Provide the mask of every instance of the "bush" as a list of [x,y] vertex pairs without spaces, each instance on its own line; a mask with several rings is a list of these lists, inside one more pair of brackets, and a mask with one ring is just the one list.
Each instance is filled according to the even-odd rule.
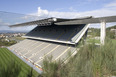
[[110,40],[112,39],[107,39],[104,46],[96,46],[93,42],[93,44],[86,45],[78,51],[78,53],[72,58],[70,58],[69,62],[66,64],[62,64],[61,61],[55,62],[51,61],[51,59],[49,60],[48,58],[47,60],[43,62],[43,66],[44,72],[42,76],[45,77],[107,77],[111,76],[116,75],[116,48],[115,50],[116,44],[115,44]]
[[61,63],[62,64],[60,60],[58,62],[54,61],[53,63],[52,57],[53,56],[49,57],[48,57],[43,60],[43,72],[45,72],[41,75],[44,77],[61,77],[59,75],[61,67]]

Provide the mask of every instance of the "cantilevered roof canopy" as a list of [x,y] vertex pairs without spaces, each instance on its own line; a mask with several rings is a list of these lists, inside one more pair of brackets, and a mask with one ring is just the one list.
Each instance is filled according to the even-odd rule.
[[101,23],[103,21],[108,23],[111,22],[116,22],[116,16],[108,16],[106,17],[101,17],[88,19],[76,20],[69,21],[54,23],[57,25],[69,25],[82,24],[86,24],[97,23]]
[[55,18],[50,18],[39,20],[27,22],[18,24],[10,25],[10,27],[14,27],[25,26],[35,25],[40,26],[49,26],[53,24],[58,25],[70,25],[83,24],[96,23],[101,23],[103,21],[108,22],[106,23],[111,22],[116,22],[116,16],[112,16],[102,17],[94,18],[91,16],[87,16],[89,17],[77,18],[73,19],[69,19]]
[[33,21],[22,23],[11,25],[10,26],[10,27],[14,27],[25,26],[35,25],[40,26],[49,26],[56,23],[60,22],[71,21],[77,20],[90,19],[93,17],[91,16],[87,16],[89,17],[84,17],[72,19],[66,19],[60,18],[56,18],[52,17],[54,18],[50,18],[39,20]]

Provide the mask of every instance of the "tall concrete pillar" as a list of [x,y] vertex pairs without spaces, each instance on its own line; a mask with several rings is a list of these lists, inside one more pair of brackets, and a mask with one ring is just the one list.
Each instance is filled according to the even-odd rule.
[[106,22],[105,21],[101,21],[101,28],[100,41],[103,46],[105,43],[106,30]]

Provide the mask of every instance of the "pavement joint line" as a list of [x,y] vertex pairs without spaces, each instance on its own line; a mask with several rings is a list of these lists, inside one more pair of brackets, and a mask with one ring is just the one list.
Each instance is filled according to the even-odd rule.
[[30,51],[31,53],[31,50],[33,50],[40,46],[44,44],[44,42],[40,44],[36,46],[36,47],[32,49],[28,52],[23,55],[27,55]]
[[[33,41],[27,40],[27,42],[28,44],[26,46],[29,46]],[[22,49],[22,51],[19,52],[23,52],[23,51],[27,50],[26,48],[22,49],[22,47],[19,47],[18,50]],[[32,42],[30,43],[30,42]],[[30,42],[29,42],[30,41]]]
[[71,47],[67,47],[69,48],[65,49],[65,51],[58,56],[55,60],[59,59],[64,53],[68,51],[68,49],[72,48]]
[[[31,45],[33,46],[35,45],[39,42],[37,42],[33,44]],[[27,53],[31,50],[24,49],[28,51]]]
[[[23,47],[19,47],[18,46],[18,49],[16,45],[15,48],[17,48],[18,51],[20,48],[21,48]],[[26,43],[30,43],[27,39],[25,42]],[[24,42],[23,41],[23,43],[24,43]],[[17,44],[18,44],[18,43],[17,42]],[[19,43],[19,45],[20,45],[20,44]]]
[[[58,45],[49,52],[42,57],[44,58],[45,57],[52,52],[57,49],[60,45]],[[37,63],[43,60],[43,59],[40,60],[36,62]]]
[[[26,51],[24,50],[28,51],[27,48],[24,48],[21,52]],[[30,46],[33,46],[38,43],[33,43],[35,44],[31,44]]]
[[50,46],[52,44],[49,44],[43,48],[39,51],[33,54],[36,54],[34,55],[33,55],[30,57],[29,58],[29,59],[36,55],[37,55],[37,53],[38,53]]

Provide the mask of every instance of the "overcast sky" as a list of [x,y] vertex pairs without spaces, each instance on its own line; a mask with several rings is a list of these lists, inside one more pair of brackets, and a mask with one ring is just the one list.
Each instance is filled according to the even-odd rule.
[[[12,29],[4,25],[15,24],[21,22],[23,19],[23,23],[25,21],[35,20],[41,18],[55,17],[66,18],[76,18],[86,16],[90,16],[99,17],[116,15],[116,0],[0,0],[0,30],[30,30],[35,27],[31,27],[13,28]],[[27,14],[35,15],[37,17],[31,17],[26,15]],[[106,25],[109,26],[111,26],[115,24],[116,23],[110,23]],[[95,24],[91,26],[99,27],[98,23],[96,26]],[[24,13],[25,15],[23,15]]]

